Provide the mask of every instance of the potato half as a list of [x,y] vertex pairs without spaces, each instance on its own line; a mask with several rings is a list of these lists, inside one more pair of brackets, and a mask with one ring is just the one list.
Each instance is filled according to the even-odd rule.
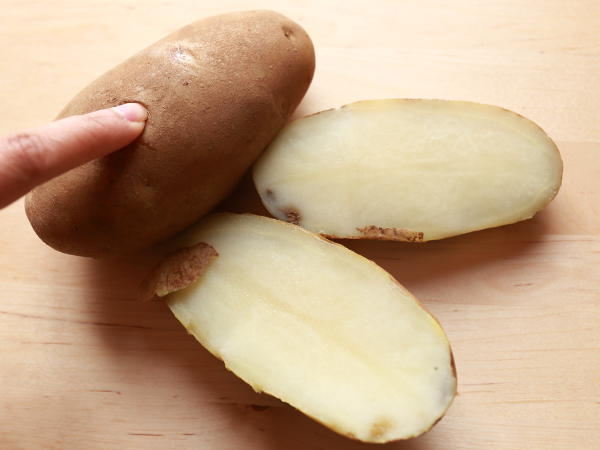
[[255,165],[254,180],[264,205],[275,217],[295,223],[326,236],[340,238],[367,238],[418,242],[444,238],[477,230],[508,224],[530,218],[552,200],[561,185],[562,163],[557,147],[541,128],[526,118],[502,108],[468,102],[406,99],[363,101],[303,118],[290,124],[282,131]]
[[184,248],[166,259],[156,271],[152,290],[162,295],[172,292],[166,301],[179,321],[213,354],[224,361],[226,367],[259,392],[265,392],[279,398],[337,432],[356,439],[371,442],[383,442],[414,437],[428,430],[442,417],[455,395],[456,377],[450,345],[439,323],[423,309],[412,295],[379,266],[342,246],[326,240],[299,227],[265,217],[224,213],[208,217],[184,239]]

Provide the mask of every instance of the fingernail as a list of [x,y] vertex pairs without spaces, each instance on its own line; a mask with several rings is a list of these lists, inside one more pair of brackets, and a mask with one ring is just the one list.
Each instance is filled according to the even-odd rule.
[[113,109],[122,116],[126,119],[131,122],[143,122],[147,120],[148,114],[147,110],[141,105],[137,103],[127,103],[114,107]]

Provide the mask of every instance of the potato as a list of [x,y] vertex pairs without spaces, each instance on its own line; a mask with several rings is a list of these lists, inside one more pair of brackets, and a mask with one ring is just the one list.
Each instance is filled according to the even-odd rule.
[[57,250],[78,255],[101,257],[136,251],[164,239],[196,221],[229,193],[242,175],[281,128],[301,100],[311,81],[314,69],[314,51],[310,38],[300,26],[283,16],[270,11],[250,11],[215,16],[191,24],[152,45],[108,72],[79,93],[58,116],[64,117],[130,102],[139,102],[149,109],[149,118],[142,137],[125,149],[71,171],[35,189],[26,200],[26,211],[33,228],[43,240]]
[[266,208],[274,216],[297,224],[328,237],[377,239],[418,242],[443,238],[520,221],[531,217],[551,201],[561,185],[562,162],[556,145],[539,127],[524,117],[498,107],[466,102],[434,100],[374,100],[354,103],[338,109],[325,111],[293,122],[282,131],[256,164],[253,173],[256,187]]
[[374,263],[338,244],[330,242],[297,226],[261,216],[223,213],[207,217],[178,243],[182,248],[164,261],[151,278],[150,290],[164,296],[173,313],[191,334],[229,369],[259,392],[266,392],[288,403],[338,433],[367,442],[383,442],[414,437],[428,430],[444,415],[456,392],[456,375],[450,346],[439,323],[421,307],[416,299],[386,272]]

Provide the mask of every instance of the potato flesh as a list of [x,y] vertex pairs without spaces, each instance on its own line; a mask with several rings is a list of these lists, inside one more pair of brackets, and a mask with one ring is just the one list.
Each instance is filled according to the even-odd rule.
[[[285,128],[255,165],[254,178],[257,189],[265,206],[276,217],[297,223],[310,230],[333,237],[366,237],[387,238],[382,236],[365,236],[365,227],[391,228],[388,238],[402,240],[432,240],[511,223],[530,218],[554,197],[561,183],[562,163],[556,146],[538,126],[523,117],[501,108],[473,103],[435,100],[378,100],[360,102],[297,120]],[[402,231],[421,233],[416,239],[404,239]]]
[[168,296],[168,304],[179,321],[210,351],[225,362],[226,367],[259,391],[272,394],[340,433],[366,441],[383,442],[415,436],[429,429],[444,413],[455,394],[456,382],[449,344],[440,326],[400,284],[375,264],[341,246],[322,239],[295,226],[260,216],[225,214],[211,217],[192,233],[187,243],[206,242],[219,253],[197,283]]

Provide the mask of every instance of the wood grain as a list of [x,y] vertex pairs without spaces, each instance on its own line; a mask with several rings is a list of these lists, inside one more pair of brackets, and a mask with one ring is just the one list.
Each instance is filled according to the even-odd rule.
[[[358,241],[345,244],[378,262],[421,299],[443,324],[453,344],[459,375],[459,394],[446,417],[430,432],[415,440],[381,446],[390,449],[600,449],[600,163],[600,3],[594,0],[416,1],[257,1],[222,1],[212,5],[194,1],[96,2],[3,0],[0,18],[0,96],[3,106],[0,135],[49,121],[77,91],[114,64],[192,19],[236,9],[273,8],[301,23],[313,37],[317,51],[317,71],[314,83],[296,116],[366,98],[433,97],[478,101],[508,107],[536,121],[557,141],[565,161],[564,185],[554,202],[531,221],[422,245]],[[43,245],[31,231],[20,201],[0,213],[0,449],[359,449],[373,448],[338,436],[272,398],[254,393],[190,338],[161,302],[138,302],[139,283],[153,262],[152,253],[130,260],[102,262],[59,254]],[[225,207],[238,210],[260,210],[248,180]]]

